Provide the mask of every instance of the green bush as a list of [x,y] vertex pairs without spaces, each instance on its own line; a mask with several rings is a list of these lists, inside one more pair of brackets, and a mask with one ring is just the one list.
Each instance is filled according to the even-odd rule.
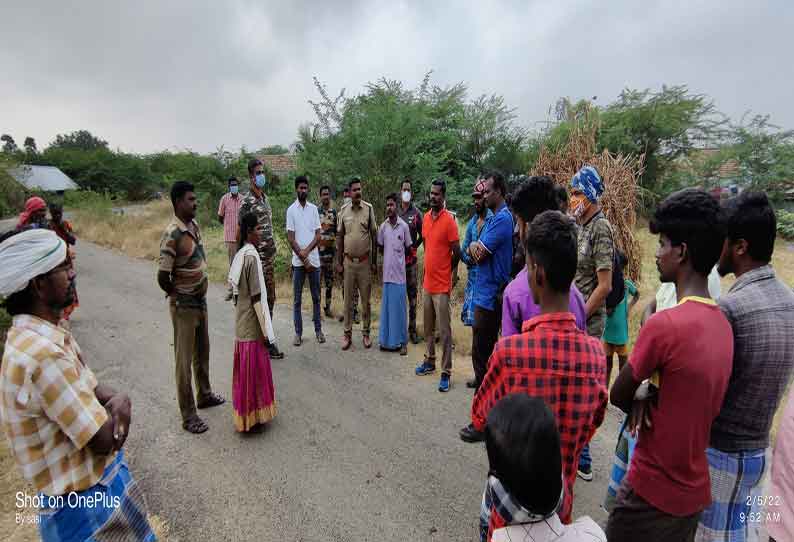
[[786,239],[794,239],[794,212],[783,210],[777,210],[777,229],[779,234]]

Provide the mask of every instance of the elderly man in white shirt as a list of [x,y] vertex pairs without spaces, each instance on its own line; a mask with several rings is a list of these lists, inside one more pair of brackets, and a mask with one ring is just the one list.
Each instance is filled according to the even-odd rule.
[[301,312],[303,284],[308,276],[313,306],[313,320],[318,343],[325,343],[325,338],[322,331],[320,312],[320,260],[318,246],[320,240],[321,226],[317,206],[307,201],[309,186],[308,178],[304,176],[298,176],[295,180],[297,199],[287,210],[286,216],[288,241],[293,251],[292,264],[294,299],[294,306],[293,315],[295,330],[294,346],[300,346],[302,342],[302,316]]

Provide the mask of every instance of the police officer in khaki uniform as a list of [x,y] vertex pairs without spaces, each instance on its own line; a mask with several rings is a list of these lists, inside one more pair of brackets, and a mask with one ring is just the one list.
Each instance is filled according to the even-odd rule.
[[338,217],[337,244],[337,272],[344,275],[344,329],[345,334],[342,346],[342,350],[348,350],[352,342],[352,316],[354,292],[359,291],[362,304],[363,320],[362,331],[364,348],[370,348],[372,344],[370,337],[371,309],[370,301],[371,283],[371,274],[377,274],[377,250],[375,245],[377,237],[377,224],[372,205],[362,199],[362,184],[360,178],[354,177],[351,181],[351,202],[342,206]]

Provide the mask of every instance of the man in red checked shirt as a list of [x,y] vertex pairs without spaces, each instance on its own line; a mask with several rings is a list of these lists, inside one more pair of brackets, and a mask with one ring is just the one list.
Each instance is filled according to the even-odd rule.
[[[563,523],[571,523],[573,489],[580,452],[603,421],[607,403],[607,389],[605,383],[605,357],[601,341],[577,329],[575,317],[569,310],[571,284],[576,273],[577,257],[577,234],[573,221],[558,211],[546,211],[537,216],[530,226],[525,246],[529,281],[534,301],[540,306],[540,315],[524,322],[522,333],[503,338],[497,343],[490,358],[488,371],[475,396],[472,408],[472,424],[477,431],[484,431],[488,413],[501,398],[513,393],[523,393],[543,399],[555,416],[560,434],[564,484],[564,496],[559,515]],[[481,511],[482,529],[487,523],[488,535],[505,524],[496,507]]]

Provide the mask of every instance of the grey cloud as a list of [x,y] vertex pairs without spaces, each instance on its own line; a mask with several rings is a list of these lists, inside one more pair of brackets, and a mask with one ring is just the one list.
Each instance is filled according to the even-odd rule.
[[60,132],[87,128],[127,151],[148,152],[164,148],[192,148],[199,151],[292,142],[299,124],[313,119],[307,99],[316,99],[311,77],[317,74],[333,94],[345,86],[349,94],[359,92],[364,83],[386,75],[416,86],[427,69],[434,69],[434,83],[444,85],[466,80],[472,94],[498,92],[517,109],[520,122],[531,127],[544,120],[549,106],[562,94],[575,99],[597,95],[601,104],[612,100],[625,86],[640,88],[683,83],[714,98],[720,109],[736,119],[746,110],[771,114],[775,123],[794,127],[794,108],[788,97],[793,78],[787,54],[792,47],[789,31],[794,5],[781,0],[761,3],[715,2],[446,2],[137,2],[15,3],[2,8],[0,57],[3,79],[0,107],[0,130],[21,139],[32,134],[42,146]]

